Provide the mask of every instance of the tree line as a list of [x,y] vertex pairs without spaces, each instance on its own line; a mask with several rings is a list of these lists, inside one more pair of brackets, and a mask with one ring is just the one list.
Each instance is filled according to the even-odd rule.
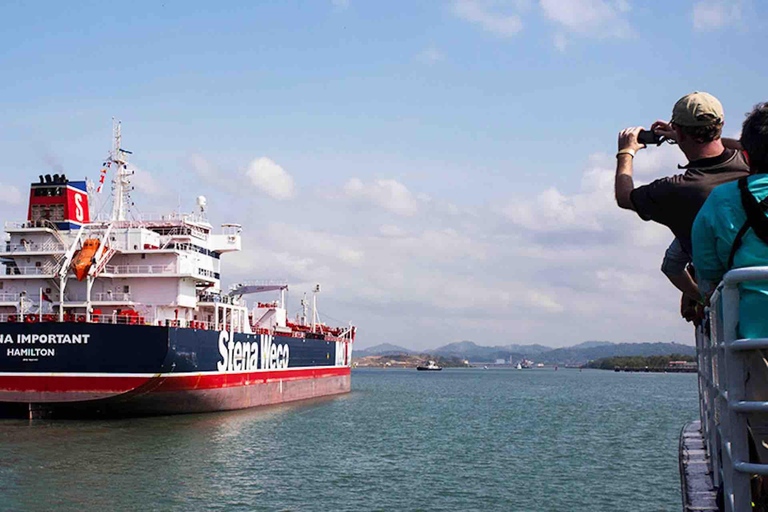
[[588,362],[584,367],[586,368],[605,369],[612,370],[617,367],[640,368],[661,368],[669,366],[669,361],[683,361],[692,362],[696,361],[695,356],[684,355],[680,354],[672,354],[668,355],[636,356],[623,356],[602,358]]

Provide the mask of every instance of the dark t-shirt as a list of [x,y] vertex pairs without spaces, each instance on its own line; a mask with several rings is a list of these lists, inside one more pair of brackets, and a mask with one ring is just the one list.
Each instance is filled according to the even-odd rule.
[[682,247],[688,254],[692,254],[691,245],[691,231],[695,217],[712,190],[718,185],[738,179],[749,174],[749,168],[744,153],[727,148],[720,156],[693,161],[684,167],[686,173],[659,179],[633,190],[630,197],[635,210],[643,220],[651,220],[668,226],[679,240]]

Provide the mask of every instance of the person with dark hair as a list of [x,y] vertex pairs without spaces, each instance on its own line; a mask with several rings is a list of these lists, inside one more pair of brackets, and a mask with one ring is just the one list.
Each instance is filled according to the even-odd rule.
[[[702,292],[709,294],[730,269],[743,267],[768,265],[768,218],[765,213],[768,200],[768,103],[760,103],[749,113],[742,126],[741,143],[748,156],[753,175],[717,187],[706,200],[695,220],[692,233],[693,259]],[[768,281],[752,281],[739,284],[739,316],[737,328],[739,338],[768,338]],[[745,382],[746,400],[768,401],[768,352],[764,350],[749,353],[745,360]],[[754,454],[750,456],[752,462],[768,462],[768,416],[764,413],[751,413],[747,416]],[[768,483],[762,476],[757,490],[753,487],[753,501],[758,502],[754,497],[758,494],[763,505],[767,500]]]
[[704,92],[693,92],[676,101],[670,122],[657,121],[650,127],[654,133],[676,143],[689,162],[680,168],[684,173],[656,180],[649,184],[635,188],[633,180],[633,161],[637,152],[646,147],[637,140],[641,127],[628,128],[619,133],[615,187],[615,197],[619,207],[635,211],[645,221],[652,220],[668,227],[676,238],[667,250],[661,270],[683,294],[682,314],[688,320],[693,318],[686,314],[686,305],[702,297],[688,264],[691,260],[691,228],[696,215],[712,190],[717,186],[749,175],[749,167],[737,141],[721,138],[724,116],[722,105],[714,96]]
[[[753,175],[718,187],[710,195],[695,220],[693,228],[693,259],[702,288],[710,288],[718,283],[726,272],[733,268],[764,265],[768,264],[768,240],[761,235],[768,235],[768,218],[764,217],[765,207],[760,203],[768,197],[768,103],[760,103],[748,115],[742,126],[741,144],[747,153]],[[768,288],[765,282],[751,282],[740,285],[741,299],[739,310],[739,332],[742,337],[768,337]],[[756,217],[750,216],[749,223],[745,206],[750,209],[758,208],[755,212],[763,215],[765,225]]]

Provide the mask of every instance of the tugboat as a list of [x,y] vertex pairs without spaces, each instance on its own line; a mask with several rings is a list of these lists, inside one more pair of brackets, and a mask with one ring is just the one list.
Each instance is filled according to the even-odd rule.
[[438,366],[435,362],[430,360],[426,366],[420,365],[415,368],[419,371],[441,371],[442,367]]
[[[314,286],[311,321],[307,315],[308,301],[301,300],[303,314],[295,319],[288,318],[285,297],[288,284],[272,281],[246,282],[221,290],[222,256],[242,249],[240,224],[222,224],[220,233],[207,221],[205,197],[197,197],[198,212],[143,216],[132,210],[130,153],[121,146],[120,123],[113,125],[113,147],[102,167],[98,189],[93,182],[69,180],[65,175],[44,175],[31,185],[26,221],[5,223],[6,241],[0,249],[0,414],[36,418],[65,416],[170,414],[238,409],[349,392],[351,351],[356,330],[354,326],[330,327],[320,322],[316,302],[319,285]],[[110,171],[114,174],[111,216],[92,218],[89,209]],[[247,305],[245,295],[272,292],[279,299]]]

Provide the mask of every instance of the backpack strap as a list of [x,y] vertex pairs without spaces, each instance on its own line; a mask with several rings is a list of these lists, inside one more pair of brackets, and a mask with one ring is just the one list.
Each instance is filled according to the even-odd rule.
[[742,243],[742,239],[747,230],[749,229],[750,225],[747,220],[742,226],[735,238],[729,255],[727,269],[729,270],[733,268],[733,263],[734,257],[737,251],[740,247]]
[[742,205],[746,214],[747,219],[735,237],[729,257],[728,264],[728,270],[732,269],[734,257],[737,251],[741,247],[743,237],[749,228],[751,227],[760,240],[768,245],[768,218],[764,215],[768,208],[768,197],[759,202],[755,198],[748,189],[748,182],[747,177],[743,177],[738,180],[738,187],[740,191]]

